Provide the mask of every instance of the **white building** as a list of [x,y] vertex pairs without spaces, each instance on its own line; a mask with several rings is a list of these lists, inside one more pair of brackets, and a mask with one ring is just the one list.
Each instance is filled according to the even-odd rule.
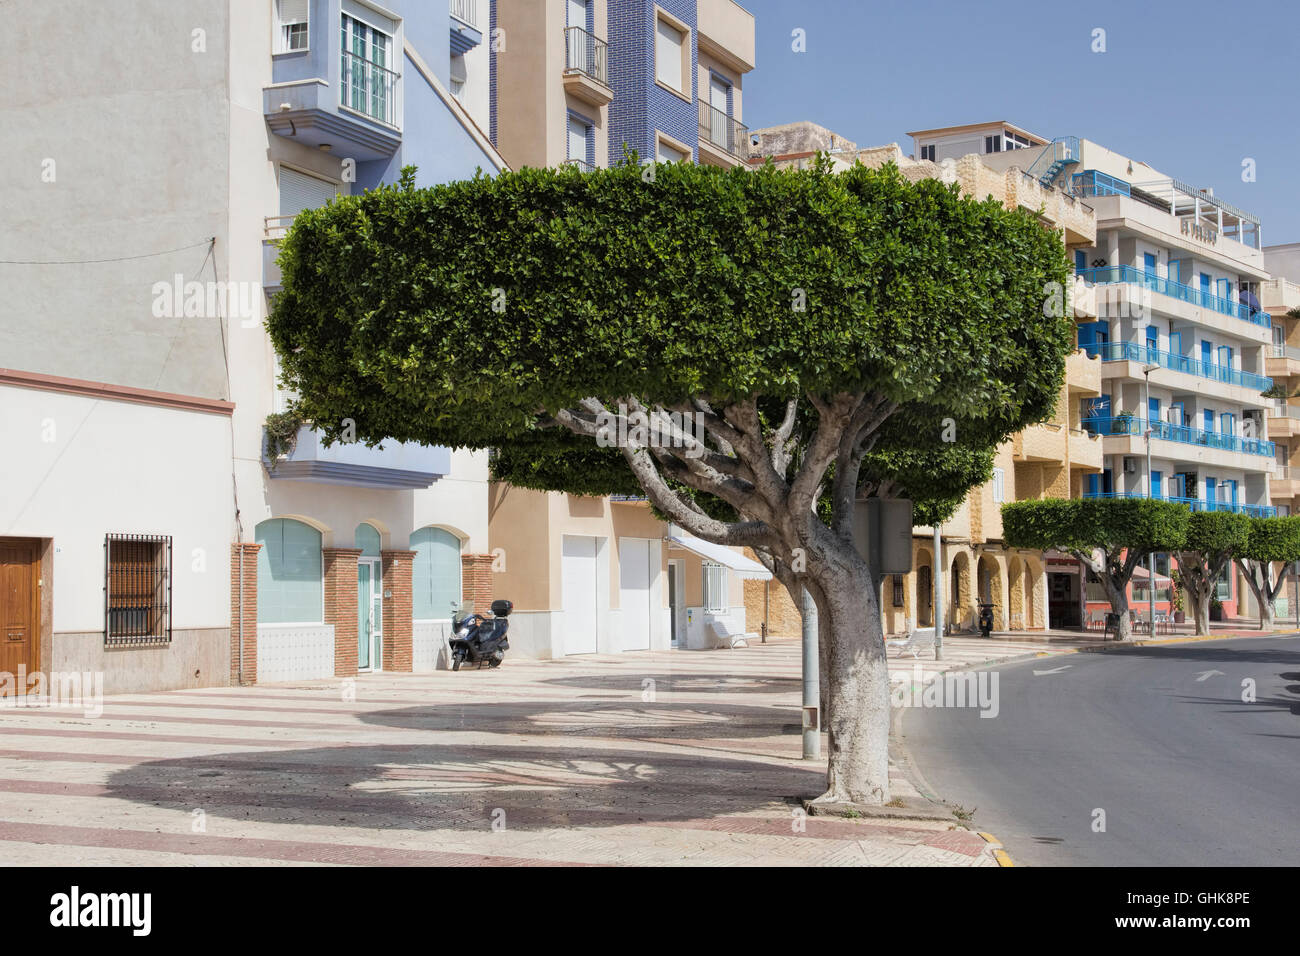
[[485,592],[488,570],[486,455],[408,446],[323,448],[304,427],[291,454],[270,468],[262,433],[269,414],[284,407],[263,318],[277,284],[275,241],[296,213],[341,194],[396,180],[403,165],[416,164],[421,185],[499,171],[505,164],[489,141],[488,1],[343,0],[197,0],[168,6],[20,0],[8,6],[15,45],[55,52],[43,71],[14,56],[4,60],[0,153],[8,170],[0,210],[0,273],[8,292],[0,307],[0,575],[6,586],[0,671],[104,671],[107,692],[350,674],[365,668],[429,669],[453,600]]

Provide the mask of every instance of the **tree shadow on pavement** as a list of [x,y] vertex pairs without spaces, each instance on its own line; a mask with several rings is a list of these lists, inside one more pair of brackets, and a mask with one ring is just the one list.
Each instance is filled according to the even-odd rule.
[[766,808],[790,795],[819,792],[824,786],[824,772],[810,767],[714,753],[658,753],[636,748],[598,749],[561,738],[553,746],[544,739],[536,744],[416,744],[324,746],[308,749],[251,751],[148,761],[110,774],[106,796],[189,813],[201,808],[207,817],[307,826],[367,827],[381,829],[490,829],[496,811],[504,811],[507,827],[517,830],[570,826],[608,826],[705,818]]
[[802,680],[798,677],[717,676],[697,673],[680,672],[649,674],[617,674],[606,676],[597,674],[541,679],[538,684],[623,692],[638,695],[647,691],[646,681],[650,681],[657,696],[674,693],[693,694],[726,693],[778,693],[798,695]]

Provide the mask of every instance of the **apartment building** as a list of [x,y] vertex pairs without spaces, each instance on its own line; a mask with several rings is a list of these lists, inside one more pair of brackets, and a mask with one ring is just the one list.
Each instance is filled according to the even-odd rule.
[[504,42],[493,45],[494,90],[491,121],[492,139],[513,167],[569,164],[598,169],[622,161],[625,148],[635,151],[642,161],[695,161],[726,167],[740,165],[747,150],[747,131],[743,123],[743,78],[755,65],[754,16],[731,0],[498,0],[495,16]]
[[432,668],[453,601],[489,592],[486,455],[409,445],[323,445],[305,422],[272,455],[266,440],[267,423],[287,406],[262,320],[279,284],[275,242],[297,213],[347,193],[396,180],[403,165],[418,165],[418,183],[430,184],[506,167],[487,135],[491,78],[485,35],[489,0],[451,0],[450,6],[405,0],[223,0],[115,5],[79,0],[57,5],[19,0],[15,41],[58,51],[58,68],[35,73],[10,58],[1,67],[7,96],[0,108],[7,168],[18,171],[5,187],[0,269],[11,293],[0,306],[0,439],[9,450],[0,498],[0,571],[18,598],[6,611],[3,670],[103,671],[107,692],[349,675],[362,670]]
[[[1267,359],[1276,333],[1259,297],[1267,278],[1259,219],[1204,188],[1195,188],[1154,168],[1087,139],[1069,136],[1049,140],[1005,123],[917,131],[912,135],[918,155],[941,154],[957,139],[982,145],[982,161],[994,169],[1021,168],[1046,187],[1063,190],[1094,207],[1097,243],[1072,249],[1076,274],[1084,283],[1097,319],[1079,324],[1079,347],[1102,361],[1103,393],[1078,408],[1083,427],[1103,440],[1103,467],[1070,492],[1092,497],[1151,496],[1185,503],[1194,509],[1231,510],[1260,516],[1276,514],[1269,486],[1276,455],[1267,420],[1273,404]],[[1217,592],[1227,614],[1234,614],[1242,589],[1226,572]],[[1088,612],[1104,610],[1099,587],[1087,595]],[[1160,555],[1156,574],[1169,574],[1169,556]],[[1145,602],[1145,581],[1133,598]],[[1156,581],[1161,598],[1169,593]]]
[[[754,68],[754,16],[731,0],[499,0],[494,17],[505,43],[493,45],[492,138],[512,167],[574,165],[585,170],[622,162],[626,146],[644,162],[692,161],[728,168],[742,164],[749,139],[743,121],[743,77]],[[765,567],[736,549],[714,546],[654,518],[644,498],[599,498],[539,492],[498,483],[493,486],[488,529],[492,551],[500,557],[492,583],[496,592],[513,600],[512,653],[540,658],[641,649],[704,648],[719,643],[712,624],[723,623],[732,631],[748,631],[744,582],[771,578]]]
[[[992,480],[972,490],[954,515],[942,525],[942,554],[936,565],[933,527],[914,528],[912,573],[886,576],[879,596],[886,633],[901,633],[907,621],[922,627],[933,626],[933,576],[939,566],[945,576],[945,626],[956,629],[974,626],[979,601],[994,602],[997,629],[1037,629],[1077,620],[1081,613],[1078,563],[1058,564],[1058,557],[1006,549],[1001,544],[1001,508],[1002,502],[1054,496],[1069,497],[1103,469],[1102,439],[1084,428],[1084,405],[1102,395],[1102,363],[1080,350],[1067,357],[1066,375],[1052,419],[1017,434],[996,451]],[[936,178],[959,185],[964,193],[981,198],[993,196],[1010,208],[1021,208],[1037,213],[1045,227],[1058,231],[1068,253],[1096,243],[1095,216],[1089,204],[1027,173],[1035,154],[1024,152],[1025,166],[993,167],[982,149],[983,128],[978,141],[965,132],[950,140],[956,144],[933,160],[906,157],[896,144],[867,148],[814,123],[798,122],[753,131],[750,163],[802,168],[825,154],[836,168],[845,169],[858,162],[873,168],[893,162],[907,179]],[[750,585],[749,604],[767,608],[773,628],[798,626],[787,596],[777,587]],[[1095,319],[1094,303],[1079,279],[1075,288],[1060,291],[1083,321]]]
[[1271,502],[1279,515],[1300,514],[1300,455],[1300,383],[1300,242],[1264,247],[1265,265],[1272,277],[1261,284],[1259,297],[1262,308],[1272,317],[1273,344],[1266,357],[1266,372],[1274,382],[1273,401],[1267,408],[1269,437],[1274,443],[1276,451],[1276,469],[1270,483]]

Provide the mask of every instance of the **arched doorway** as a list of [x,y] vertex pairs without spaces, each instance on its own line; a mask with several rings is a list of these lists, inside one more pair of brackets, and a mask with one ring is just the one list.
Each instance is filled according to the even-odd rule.
[[974,626],[972,611],[973,596],[971,588],[970,560],[966,552],[960,550],[954,555],[951,567],[949,596],[947,615],[948,625],[955,631]]
[[990,603],[994,605],[993,612],[995,630],[1006,630],[1006,610],[1003,594],[1001,569],[995,557],[985,553],[978,561],[977,576],[979,597],[976,603]]
[[916,575],[917,599],[916,603],[917,611],[917,627],[933,627],[933,591],[932,570],[929,564],[918,567]]

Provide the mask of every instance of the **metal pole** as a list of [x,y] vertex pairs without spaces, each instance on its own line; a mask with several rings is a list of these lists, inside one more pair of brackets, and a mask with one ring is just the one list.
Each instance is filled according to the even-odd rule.
[[943,593],[944,563],[941,556],[942,548],[941,527],[937,522],[933,529],[934,541],[934,554],[932,571],[934,596],[932,618],[935,629],[935,660],[942,660],[943,618]]
[[[1151,459],[1151,436],[1153,424],[1150,418],[1149,385],[1150,368],[1144,370],[1147,424],[1146,433],[1146,475],[1148,498],[1153,498]],[[1154,551],[1149,553],[1148,560],[1148,568],[1150,576],[1148,589],[1149,599],[1149,635],[1154,637],[1154,596],[1156,579],[1155,574]]]
[[803,759],[820,759],[820,691],[817,608],[809,592],[805,587],[802,592],[802,669],[803,685],[802,702],[803,708],[802,753]]

